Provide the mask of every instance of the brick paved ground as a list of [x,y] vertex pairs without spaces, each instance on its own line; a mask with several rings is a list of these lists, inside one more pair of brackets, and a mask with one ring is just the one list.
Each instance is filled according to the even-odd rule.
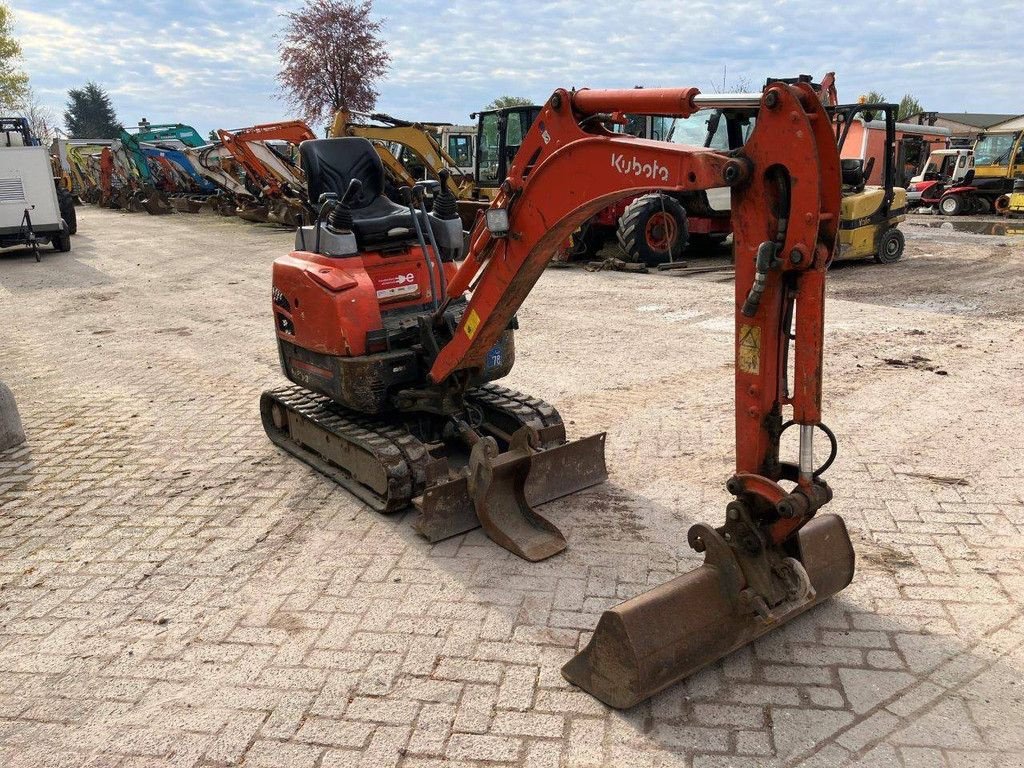
[[[923,766],[1019,766],[1024,764],[1024,480],[1022,313],[998,281],[985,282],[986,263],[1020,276],[1024,247],[909,231],[909,260],[897,266],[845,268],[832,273],[835,300],[829,304],[826,419],[842,438],[842,453],[829,475],[859,553],[857,579],[840,597],[631,712],[613,712],[564,682],[558,672],[606,607],[697,564],[684,542],[689,524],[721,519],[731,451],[730,285],[712,280],[551,270],[523,310],[515,386],[556,402],[577,435],[608,429],[610,482],[546,509],[570,538],[568,552],[540,565],[518,561],[477,533],[431,546],[411,532],[408,517],[380,517],[269,444],[258,425],[258,394],[279,380],[268,308],[269,264],[291,235],[229,219],[132,216],[88,208],[72,255],[0,255],[0,299],[6,326],[0,373],[17,395],[30,441],[0,458],[0,766],[483,766]],[[954,315],[946,297],[904,299],[899,277],[928,275],[952,297],[971,292]]]

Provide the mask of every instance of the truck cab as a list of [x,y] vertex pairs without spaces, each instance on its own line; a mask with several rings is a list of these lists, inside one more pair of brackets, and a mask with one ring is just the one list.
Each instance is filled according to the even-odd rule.
[[1011,190],[1014,178],[1024,174],[1024,131],[1001,131],[984,133],[977,140],[973,150],[975,166],[975,183],[981,188],[987,189],[991,187],[993,192],[1007,193]]
[[930,154],[927,162],[922,172],[911,179],[912,183],[937,180],[946,180],[950,183],[962,181],[967,175],[969,171],[975,168],[975,161],[972,149],[944,149],[934,151]]

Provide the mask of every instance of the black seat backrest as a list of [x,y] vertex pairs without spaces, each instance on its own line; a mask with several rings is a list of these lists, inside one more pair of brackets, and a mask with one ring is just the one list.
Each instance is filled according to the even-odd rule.
[[968,186],[972,185],[975,177],[975,170],[970,168],[958,185]]
[[301,164],[306,176],[309,202],[316,206],[322,193],[336,193],[340,199],[345,193],[352,178],[357,178],[362,185],[358,193],[347,203],[351,209],[361,209],[371,204],[384,193],[384,171],[382,161],[371,143],[364,138],[352,137],[337,138],[306,140],[300,144]]
[[860,159],[841,159],[842,184],[848,186],[858,187],[864,184],[863,171],[863,161]]

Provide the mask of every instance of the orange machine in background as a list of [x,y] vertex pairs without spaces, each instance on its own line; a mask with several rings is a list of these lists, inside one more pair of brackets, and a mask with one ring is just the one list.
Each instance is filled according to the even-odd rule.
[[[903,187],[908,186],[911,178],[922,171],[932,151],[946,148],[950,129],[934,126],[896,122],[896,166],[895,185]],[[886,151],[886,123],[883,115],[875,115],[870,121],[859,115],[851,124],[847,139],[841,151],[841,159],[859,159],[864,161],[866,168],[870,159],[875,158],[870,177],[865,180],[868,185],[883,186],[883,161]]]

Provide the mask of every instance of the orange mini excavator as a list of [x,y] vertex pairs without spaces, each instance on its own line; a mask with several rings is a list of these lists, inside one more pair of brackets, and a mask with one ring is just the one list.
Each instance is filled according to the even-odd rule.
[[[370,143],[357,137],[306,141],[300,150],[317,221],[296,231],[296,250],[274,262],[272,301],[281,365],[294,386],[264,392],[260,406],[270,439],[328,475],[381,512],[417,506],[416,528],[432,541],[481,525],[494,542],[531,561],[553,556],[567,545],[557,527],[533,508],[544,501],[604,480],[604,435],[567,443],[561,418],[551,405],[493,384],[512,368],[516,313],[558,246],[588,217],[621,197],[656,190],[682,192],[731,187],[736,261],[736,470],[726,485],[732,496],[722,526],[693,525],[687,542],[706,557],[703,566],[605,612],[587,646],[562,669],[566,678],[615,708],[631,706],[843,589],[853,579],[854,553],[843,521],[835,515],[815,515],[833,496],[821,475],[835,457],[836,441],[820,414],[825,274],[835,246],[840,205],[840,164],[829,116],[809,84],[779,82],[757,95],[701,95],[697,89],[556,90],[523,140],[508,177],[472,233],[464,262],[456,266],[464,244],[454,199],[442,191],[428,214],[417,189],[407,189],[404,208],[384,196],[382,162]],[[760,108],[755,130],[741,149],[728,152],[639,139],[608,130],[625,112],[687,118],[699,109]],[[780,459],[780,436],[792,425],[799,429],[799,455],[794,463]],[[829,458],[816,467],[812,447],[818,429],[830,439]]]
[[302,199],[303,173],[284,157],[274,150],[270,142],[285,142],[297,146],[302,142],[316,138],[314,132],[301,120],[253,126],[232,131],[218,130],[221,143],[245,172],[245,180],[256,201],[256,205],[246,205],[243,197],[238,215],[251,221],[267,221],[296,226],[306,217],[307,211]]

